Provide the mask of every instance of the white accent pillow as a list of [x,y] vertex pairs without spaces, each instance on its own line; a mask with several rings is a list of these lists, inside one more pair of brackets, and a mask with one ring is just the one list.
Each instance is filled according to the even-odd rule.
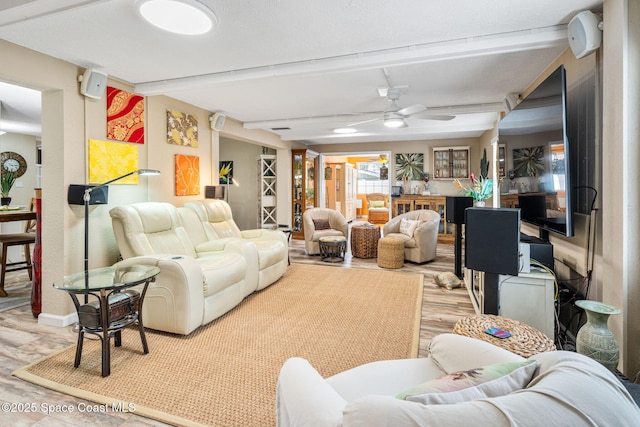
[[426,404],[452,404],[484,398],[500,397],[525,388],[530,383],[539,363],[532,359],[521,362],[511,362],[489,365],[484,367],[451,373],[446,376],[423,383],[396,396],[397,398]]
[[404,234],[410,237],[413,237],[414,232],[420,223],[420,221],[416,220],[410,220],[403,218],[401,220],[400,227],[399,229],[400,233]]

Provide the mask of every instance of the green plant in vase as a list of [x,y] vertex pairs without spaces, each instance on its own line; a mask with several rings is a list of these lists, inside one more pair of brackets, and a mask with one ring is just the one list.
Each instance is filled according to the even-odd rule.
[[7,206],[11,203],[11,199],[9,195],[12,188],[15,182],[16,178],[15,174],[12,171],[4,170],[0,178],[0,193],[2,198],[1,202],[2,206]]

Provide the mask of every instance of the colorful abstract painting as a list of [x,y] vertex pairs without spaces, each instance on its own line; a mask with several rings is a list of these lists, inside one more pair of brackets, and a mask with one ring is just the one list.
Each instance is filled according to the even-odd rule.
[[107,139],[144,144],[144,97],[115,88],[107,86]]
[[197,118],[191,115],[182,113],[174,110],[167,110],[167,142],[171,144],[194,147],[198,147],[198,125]]
[[233,184],[233,161],[219,161],[219,184]]
[[176,154],[175,157],[175,195],[177,196],[200,195],[200,180],[199,157]]
[[[109,141],[104,141],[89,139],[89,184],[100,184],[138,169],[138,146],[136,145]],[[113,184],[138,184],[138,175],[135,174],[115,182]]]

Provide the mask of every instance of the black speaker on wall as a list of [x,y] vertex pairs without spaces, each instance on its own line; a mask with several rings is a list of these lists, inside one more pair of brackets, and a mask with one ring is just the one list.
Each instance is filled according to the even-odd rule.
[[446,222],[456,224],[465,224],[465,210],[468,208],[473,206],[473,198],[464,196],[446,196]]
[[498,274],[517,275],[519,270],[520,217],[520,209],[502,208],[482,208],[472,207],[466,209],[465,248],[465,265],[469,269]]

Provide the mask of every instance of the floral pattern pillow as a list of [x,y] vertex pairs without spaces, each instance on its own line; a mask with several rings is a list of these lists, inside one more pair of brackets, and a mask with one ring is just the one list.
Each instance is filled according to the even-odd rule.
[[529,384],[537,368],[538,363],[535,359],[522,362],[512,362],[495,364],[463,371],[455,372],[437,379],[428,381],[399,394],[396,398],[427,404],[453,404],[461,402],[484,398],[499,397],[524,388]]

